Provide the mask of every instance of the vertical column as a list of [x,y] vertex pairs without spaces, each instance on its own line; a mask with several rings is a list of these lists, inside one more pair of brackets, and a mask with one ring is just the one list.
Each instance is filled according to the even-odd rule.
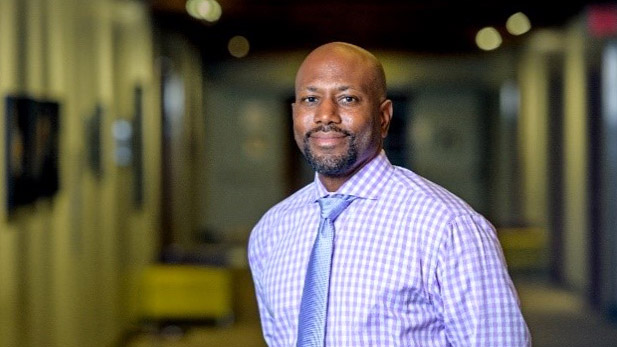
[[617,191],[617,40],[613,39],[606,43],[602,59],[602,119],[601,126],[602,130],[601,151],[601,184],[600,188],[601,208],[601,220],[600,225],[604,246],[602,250],[604,269],[602,278],[604,283],[605,294],[603,300],[606,310],[617,316]]
[[[18,256],[17,245],[17,234],[15,228],[8,223],[5,209],[7,192],[4,182],[6,182],[6,171],[3,166],[0,170],[0,295],[0,346],[18,346],[17,321],[18,309],[17,300],[18,294],[16,265]],[[0,163],[6,163],[6,143],[5,132],[7,128],[4,115],[5,106],[4,96],[16,89],[17,73],[16,65],[18,60],[17,49],[18,20],[16,15],[18,7],[17,0],[0,0],[0,140]]]
[[80,228],[77,224],[81,217],[78,197],[80,189],[78,175],[80,161],[75,153],[75,138],[82,136],[76,125],[80,123],[77,116],[75,91],[79,89],[74,83],[75,67],[77,63],[75,36],[84,34],[76,31],[76,20],[79,9],[77,5],[78,0],[54,0],[48,4],[47,39],[48,54],[47,59],[49,67],[45,70],[49,93],[61,101],[60,142],[60,153],[59,161],[61,189],[55,199],[54,232],[52,243],[54,264],[53,273],[53,319],[54,340],[52,346],[74,347],[79,346],[82,340],[78,333],[81,327],[78,312],[79,306],[79,291],[78,284],[81,278],[78,274],[81,262],[79,258],[80,242],[79,236]]
[[520,210],[518,158],[516,144],[516,132],[520,110],[520,90],[519,86],[515,81],[509,80],[501,85],[499,94],[500,106],[497,131],[498,135],[496,141],[499,155],[495,158],[497,175],[496,196],[495,202],[497,206],[494,211],[496,222],[503,226],[514,226],[520,224],[521,218]]
[[586,43],[585,27],[580,23],[576,23],[567,29],[565,44],[564,77],[564,85],[563,162],[563,195],[564,217],[563,232],[564,250],[563,275],[567,285],[585,293],[589,288],[589,213],[588,209],[589,189],[588,165],[589,161],[588,148],[589,139],[588,134],[587,79]]
[[521,209],[523,222],[536,227],[545,227],[547,222],[546,216],[547,208],[546,190],[547,180],[547,121],[548,109],[547,98],[548,82],[547,59],[543,52],[538,47],[532,46],[528,50],[522,60],[519,79],[521,103],[519,126],[519,147],[521,170]]

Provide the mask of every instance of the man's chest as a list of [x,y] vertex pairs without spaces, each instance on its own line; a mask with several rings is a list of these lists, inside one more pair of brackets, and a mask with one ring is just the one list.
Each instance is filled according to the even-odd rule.
[[[389,310],[397,311],[413,309],[419,305],[430,305],[430,296],[427,291],[432,264],[427,247],[417,233],[421,232],[401,221],[386,228],[382,224],[366,221],[362,223],[352,223],[342,217],[336,224],[336,232],[329,289],[329,319],[342,321],[344,325],[361,325],[366,323],[376,315],[383,315]],[[317,229],[318,220],[289,226],[284,235],[273,247],[268,259],[263,281],[266,297],[266,303],[276,319],[290,326],[296,325],[308,261]]]

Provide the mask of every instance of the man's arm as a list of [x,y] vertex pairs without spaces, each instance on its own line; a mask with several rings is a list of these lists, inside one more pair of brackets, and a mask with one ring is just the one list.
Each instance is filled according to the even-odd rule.
[[448,338],[454,346],[531,346],[530,334],[521,312],[518,296],[508,273],[503,254],[494,229],[484,218],[478,215],[463,215],[454,219],[449,225],[448,237],[443,241],[438,258],[437,279],[439,283],[444,316],[444,322]]
[[264,246],[260,237],[264,222],[263,220],[256,225],[251,234],[248,249],[248,258],[254,284],[263,335],[268,345],[272,346],[273,332],[274,326],[273,321],[273,317],[268,308],[265,290],[262,284],[262,263],[264,262],[265,252]]

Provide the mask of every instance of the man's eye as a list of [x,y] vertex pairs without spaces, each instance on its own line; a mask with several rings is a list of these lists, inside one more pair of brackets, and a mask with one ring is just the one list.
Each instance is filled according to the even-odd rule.
[[341,98],[341,101],[344,103],[352,103],[358,100],[356,98],[352,96],[345,96]]
[[318,99],[317,98],[313,96],[307,96],[309,97],[304,97],[303,100],[305,102],[313,103],[314,102]]

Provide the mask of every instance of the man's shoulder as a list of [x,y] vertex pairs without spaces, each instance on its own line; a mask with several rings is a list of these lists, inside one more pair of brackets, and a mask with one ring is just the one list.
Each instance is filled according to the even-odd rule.
[[314,182],[309,184],[298,190],[287,197],[270,208],[268,212],[283,212],[292,209],[296,208],[297,206],[306,204],[310,202],[315,199],[314,190]]
[[268,209],[253,228],[250,235],[249,246],[249,253],[254,253],[255,248],[262,248],[273,242],[279,237],[280,227],[285,223],[285,219],[294,214],[294,212],[308,205],[314,198],[314,182],[297,191]]
[[450,214],[457,215],[463,213],[475,212],[471,206],[460,197],[450,191],[439,184],[408,169],[403,167],[396,166],[392,180],[392,184],[395,185],[394,190],[403,190],[409,192],[410,199],[417,201],[421,201],[425,204],[429,204],[436,208],[442,209]]
[[269,220],[277,220],[281,216],[285,215],[294,210],[311,202],[314,198],[314,183],[310,183],[287,197],[270,208],[266,212],[262,217],[260,223]]

